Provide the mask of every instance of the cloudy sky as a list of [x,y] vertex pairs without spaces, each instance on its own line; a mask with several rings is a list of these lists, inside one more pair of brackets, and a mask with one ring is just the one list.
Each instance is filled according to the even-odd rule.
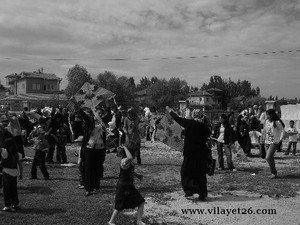
[[210,76],[217,75],[234,80],[241,79],[249,80],[255,86],[260,86],[263,96],[276,95],[283,97],[300,97],[300,0],[150,0],[14,0],[1,0],[0,15],[0,70],[1,82],[5,83],[4,76],[13,73],[36,70],[42,66],[46,72],[52,72],[64,78],[69,68],[76,64],[84,66],[93,75],[106,70],[112,71],[119,75],[126,75],[135,77],[137,83],[142,76],[155,76],[167,78],[176,77],[187,80],[190,85],[201,86],[203,82],[208,82]]

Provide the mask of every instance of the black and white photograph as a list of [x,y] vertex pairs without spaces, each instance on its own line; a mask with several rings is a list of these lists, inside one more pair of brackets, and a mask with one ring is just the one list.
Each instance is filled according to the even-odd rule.
[[42,224],[47,225],[237,225],[300,225],[300,0],[50,0],[0,0],[0,225]]

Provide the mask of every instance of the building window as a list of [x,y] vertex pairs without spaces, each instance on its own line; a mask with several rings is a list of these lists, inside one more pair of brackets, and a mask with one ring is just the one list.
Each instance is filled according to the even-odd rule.
[[41,90],[41,85],[39,84],[36,85],[37,89],[37,90]]
[[51,89],[54,90],[54,85],[51,85]]
[[44,85],[44,91],[46,91],[46,85]]
[[207,101],[209,101],[209,98],[207,98]]
[[202,101],[202,97],[199,97],[199,101]]
[[50,90],[50,84],[48,84],[48,90]]
[[36,90],[37,89],[37,85],[35,84],[36,83],[32,84],[32,90]]

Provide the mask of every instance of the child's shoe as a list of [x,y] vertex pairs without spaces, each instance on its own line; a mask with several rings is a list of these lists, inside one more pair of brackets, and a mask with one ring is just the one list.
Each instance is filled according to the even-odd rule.
[[271,179],[276,179],[277,177],[277,175],[275,174],[273,174],[268,177]]
[[109,222],[108,221],[108,225],[117,225],[115,223]]
[[93,195],[93,193],[89,191],[88,190],[85,194],[86,197]]
[[12,212],[12,209],[9,207],[5,207],[1,210],[4,212]]

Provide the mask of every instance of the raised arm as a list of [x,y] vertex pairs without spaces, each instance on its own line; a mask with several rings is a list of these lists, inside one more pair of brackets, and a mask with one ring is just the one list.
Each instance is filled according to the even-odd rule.
[[188,119],[182,118],[177,115],[171,108],[167,106],[166,109],[173,119],[181,126],[185,128],[188,126],[189,126],[190,122],[190,120]]
[[132,160],[133,160],[133,156],[132,155],[129,151],[126,146],[121,146],[124,148],[126,156],[126,158],[123,158],[121,161],[121,168],[124,169],[128,169]]

